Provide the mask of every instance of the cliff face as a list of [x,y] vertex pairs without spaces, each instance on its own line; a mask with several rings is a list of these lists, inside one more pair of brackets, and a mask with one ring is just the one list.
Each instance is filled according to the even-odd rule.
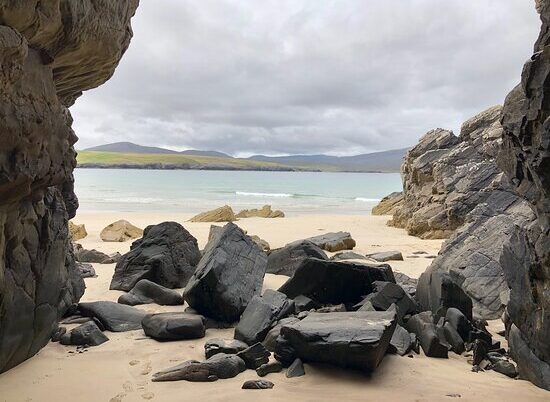
[[512,352],[517,360],[521,374],[540,386],[550,389],[550,121],[550,0],[538,0],[537,9],[541,15],[542,29],[534,48],[534,53],[524,66],[520,83],[506,98],[501,120],[504,130],[502,152],[498,163],[509,178],[516,192],[528,202],[536,215],[536,220],[528,229],[527,235],[513,239],[513,247],[505,260],[504,269],[511,290],[510,301],[507,308],[512,325],[510,332],[510,344]]
[[501,106],[495,106],[471,118],[462,125],[460,136],[455,136],[451,131],[440,129],[432,130],[422,137],[417,145],[409,151],[402,166],[403,188],[403,199],[393,211],[393,218],[389,224],[398,227],[406,228],[409,234],[428,239],[439,238],[447,238],[466,222],[467,215],[480,203],[492,203],[493,199],[501,198],[503,193],[509,193],[511,189],[507,181],[502,179],[502,172],[497,166],[495,160],[501,140],[502,130],[499,120],[501,112]]
[[138,6],[138,0],[1,0],[0,5],[0,304],[0,372],[7,370],[33,355],[47,343],[58,318],[84,293],[84,283],[77,273],[68,236],[67,222],[76,212],[78,202],[73,190],[73,169],[76,164],[74,146],[77,138],[71,127],[72,120],[68,108],[83,91],[100,85],[110,77],[128,45],[132,35],[130,20]]

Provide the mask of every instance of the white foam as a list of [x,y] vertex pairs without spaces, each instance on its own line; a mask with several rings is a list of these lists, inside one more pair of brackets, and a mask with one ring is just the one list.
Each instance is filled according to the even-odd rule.
[[263,197],[283,197],[287,198],[289,197],[293,197],[293,194],[283,193],[266,193],[250,192],[246,192],[236,191],[235,194],[238,195],[244,196]]
[[366,202],[379,202],[380,200],[381,199],[371,198],[356,197],[355,200],[355,201]]

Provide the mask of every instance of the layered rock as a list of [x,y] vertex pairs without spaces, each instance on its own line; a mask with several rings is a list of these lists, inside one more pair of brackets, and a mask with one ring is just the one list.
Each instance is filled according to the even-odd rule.
[[236,218],[250,218],[254,217],[265,218],[281,218],[286,216],[282,211],[278,210],[272,210],[271,205],[265,205],[260,209],[247,209],[241,210],[237,215],[236,213]]
[[550,0],[539,0],[537,6],[543,25],[532,56],[524,66],[520,83],[506,98],[501,120],[504,130],[502,149],[499,164],[510,180],[515,191],[528,202],[536,215],[536,221],[527,227],[526,231],[511,238],[509,248],[503,259],[503,267],[511,292],[507,310],[512,324],[510,344],[512,354],[518,362],[520,375],[545,388],[550,390],[550,337],[550,134],[550,87],[548,83],[550,78]]
[[407,229],[409,234],[428,239],[447,238],[458,228],[464,224],[467,214],[479,204],[485,202],[490,202],[491,198],[498,197],[500,192],[509,192],[510,188],[506,180],[501,180],[502,173],[496,164],[495,160],[502,133],[502,128],[499,121],[501,110],[501,106],[494,106],[465,122],[462,126],[460,136],[455,136],[451,131],[440,129],[432,130],[422,137],[417,145],[408,152],[401,169],[403,181],[403,200],[401,206],[396,207],[390,225]]
[[0,295],[0,372],[7,370],[33,355],[47,343],[59,317],[83,294],[84,284],[75,268],[69,238],[68,219],[74,217],[78,202],[73,190],[72,170],[76,164],[74,146],[77,138],[71,127],[72,120],[68,108],[83,91],[100,85],[112,75],[132,36],[130,21],[138,4],[137,0],[115,1],[111,0],[81,1],[58,0],[52,1],[9,2],[0,8],[0,134],[3,143],[0,149]]

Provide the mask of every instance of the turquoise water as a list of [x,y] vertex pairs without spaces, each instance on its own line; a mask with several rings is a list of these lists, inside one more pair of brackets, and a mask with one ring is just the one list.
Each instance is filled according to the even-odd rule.
[[173,170],[88,169],[75,169],[75,191],[79,199],[81,211],[101,211],[128,212],[143,211],[196,213],[228,204],[235,210],[260,207],[266,203],[289,214],[324,213],[359,214],[369,213],[372,207],[383,197],[392,192],[401,190],[400,174],[363,173],[289,172],[221,171]]

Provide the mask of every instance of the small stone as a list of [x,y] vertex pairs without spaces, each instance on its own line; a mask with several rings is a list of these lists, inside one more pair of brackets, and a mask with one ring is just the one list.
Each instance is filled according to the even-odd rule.
[[302,362],[300,358],[296,358],[293,363],[289,366],[286,372],[286,377],[289,378],[299,377],[305,375],[305,370]]
[[278,361],[272,361],[262,365],[256,369],[256,374],[257,372],[258,376],[263,377],[271,373],[276,373],[282,371],[283,367],[281,363]]
[[272,382],[265,380],[248,380],[243,383],[242,388],[243,389],[270,389],[274,387],[274,385]]

